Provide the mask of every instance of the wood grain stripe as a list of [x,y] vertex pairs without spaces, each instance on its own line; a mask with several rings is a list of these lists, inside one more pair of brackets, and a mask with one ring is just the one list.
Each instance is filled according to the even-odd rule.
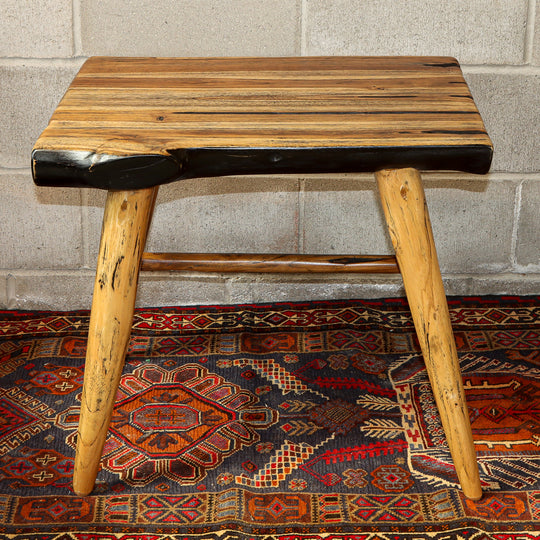
[[[72,185],[87,185],[90,174],[93,186],[122,188],[123,184],[104,171],[102,163],[122,157],[122,166],[128,166],[125,156],[142,157],[173,156],[182,173],[178,178],[194,176],[201,170],[189,170],[190,161],[183,158],[203,149],[215,149],[214,153],[205,155],[214,162],[211,168],[215,175],[234,174],[247,170],[258,170],[267,149],[284,150],[267,163],[268,173],[294,171],[272,164],[282,163],[288,150],[337,150],[334,154],[325,154],[325,159],[336,159],[334,170],[351,170],[380,169],[388,164],[384,151],[377,160],[373,154],[374,149],[400,148],[407,151],[407,166],[421,168],[426,150],[431,148],[434,156],[427,161],[436,168],[483,172],[489,168],[492,145],[457,62],[450,57],[339,57],[174,59],[116,58],[95,57],[88,60],[80,70],[35,146],[33,157],[35,181],[45,185],[55,185],[67,162],[82,155],[96,163],[82,178],[75,173]],[[251,149],[251,154],[242,154],[242,163],[231,160],[230,149]],[[174,180],[168,176],[131,187],[144,187]],[[308,169],[309,154],[295,154]],[[71,164],[73,172],[82,171],[85,165],[81,162]],[[60,164],[55,173],[51,156],[55,153]],[[245,166],[250,159],[253,167]]]

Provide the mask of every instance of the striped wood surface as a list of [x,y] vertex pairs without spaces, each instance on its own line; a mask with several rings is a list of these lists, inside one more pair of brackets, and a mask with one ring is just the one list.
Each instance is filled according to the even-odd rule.
[[215,253],[211,254],[193,253],[143,253],[141,270],[184,271],[211,272],[279,273],[400,273],[395,256],[317,255],[291,254],[284,255],[278,254],[237,254]]
[[36,144],[33,156],[36,183],[48,185],[92,185],[105,188],[139,188],[189,177],[247,173],[361,171],[410,166],[422,169],[451,169],[486,173],[491,161],[492,145],[456,60],[444,57],[334,57],[177,59],[93,57],[83,65]]

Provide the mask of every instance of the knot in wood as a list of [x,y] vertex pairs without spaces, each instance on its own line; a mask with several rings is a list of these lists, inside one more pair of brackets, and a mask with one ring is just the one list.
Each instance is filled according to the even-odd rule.
[[402,198],[406,201],[407,201],[408,190],[408,186],[405,184],[403,184],[400,189],[400,194]]

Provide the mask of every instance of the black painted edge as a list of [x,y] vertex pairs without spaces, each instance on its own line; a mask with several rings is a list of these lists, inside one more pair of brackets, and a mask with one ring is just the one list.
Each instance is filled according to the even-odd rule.
[[492,148],[486,145],[451,146],[402,147],[292,148],[264,148],[260,149],[222,148],[203,148],[186,151],[170,151],[171,154],[184,164],[184,178],[206,177],[236,174],[270,174],[274,173],[289,174],[364,172],[372,172],[386,168],[398,168],[413,167],[423,171],[432,170],[450,170],[480,174],[486,174],[491,166]]
[[182,177],[182,167],[174,157],[165,155],[151,155],[117,156],[80,151],[54,151],[37,149],[32,152],[32,169],[34,182],[41,186],[74,187],[91,187],[110,190],[118,189],[125,190],[145,188],[174,181]]
[[91,187],[110,190],[142,189],[183,179],[237,175],[282,174],[351,173],[371,172],[386,168],[401,168],[412,167],[422,171],[458,171],[467,173],[484,174],[489,171],[493,152],[491,147],[486,145],[469,145],[465,146],[384,147],[338,148],[198,148],[186,150],[170,150],[168,155],[149,155],[117,156],[80,151],[68,151],[34,150],[32,154],[32,167],[34,182],[41,186],[74,187]]

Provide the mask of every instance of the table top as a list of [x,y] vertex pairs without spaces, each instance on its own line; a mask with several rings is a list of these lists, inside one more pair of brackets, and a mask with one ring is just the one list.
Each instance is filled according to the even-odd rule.
[[282,58],[161,58],[92,57],[82,66],[34,147],[32,156],[34,179],[39,185],[90,186],[106,189],[138,189],[186,178],[243,174],[365,172],[386,168],[413,167],[423,170],[454,170],[485,174],[491,163],[492,145],[456,59],[445,57],[306,57]]

